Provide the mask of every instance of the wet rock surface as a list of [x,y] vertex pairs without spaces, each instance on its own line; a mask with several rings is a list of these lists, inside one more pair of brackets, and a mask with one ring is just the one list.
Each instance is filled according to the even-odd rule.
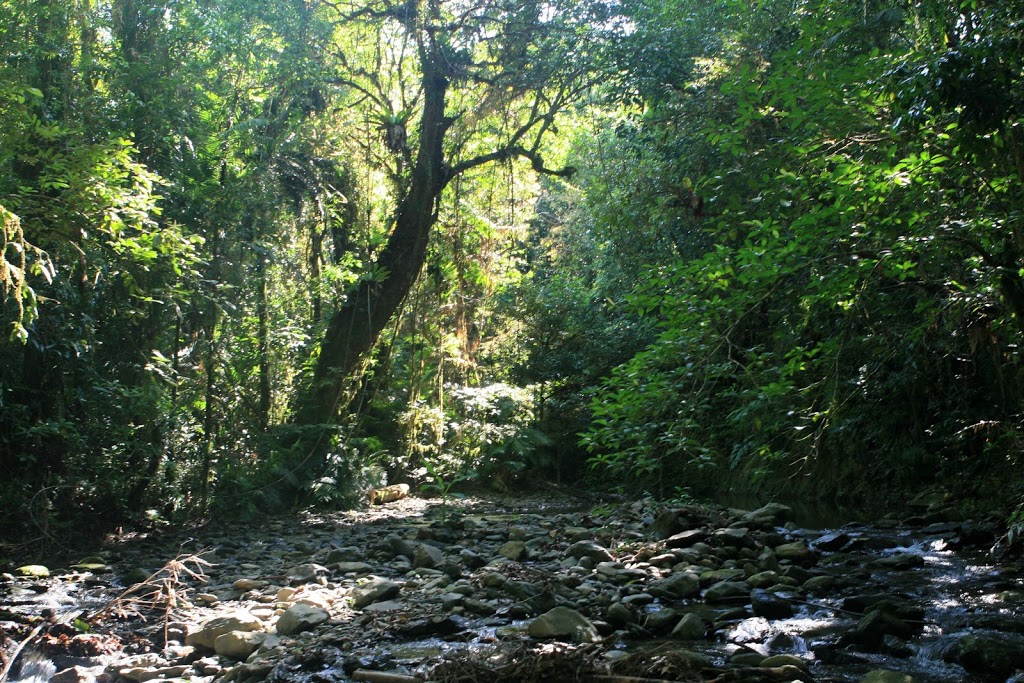
[[[70,571],[35,565],[12,568],[0,581],[0,644],[8,658],[22,641],[26,648],[11,668],[11,680],[56,680],[80,683],[154,680],[312,682],[363,680],[408,681],[613,681],[615,676],[714,683],[912,681],[919,683],[1005,681],[1024,669],[1024,582],[1017,569],[995,566],[982,549],[992,542],[994,527],[973,521],[899,527],[896,523],[817,530],[796,528],[789,508],[774,503],[755,510],[660,505],[648,500],[593,508],[574,498],[551,496],[461,501],[457,509],[410,497],[364,511],[307,514],[258,525],[211,529],[185,537],[145,539],[110,547]],[[127,577],[147,579],[132,591]]]

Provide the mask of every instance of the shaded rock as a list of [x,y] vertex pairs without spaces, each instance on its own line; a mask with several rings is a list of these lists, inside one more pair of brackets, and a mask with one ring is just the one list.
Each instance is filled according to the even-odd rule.
[[354,561],[340,561],[333,564],[334,569],[341,574],[355,573],[356,574],[367,574],[374,571],[374,567],[366,562]]
[[262,630],[263,624],[258,618],[246,612],[238,612],[215,618],[202,624],[199,629],[187,635],[185,644],[195,646],[202,647],[213,650],[216,638],[226,633],[234,631],[250,632]]
[[417,546],[414,553],[413,560],[413,566],[418,568],[421,567],[432,568],[436,567],[444,562],[444,553],[438,548],[430,544],[422,543]]
[[497,610],[496,606],[490,602],[473,598],[467,598],[463,603],[464,609],[470,613],[483,616],[492,616]]
[[761,617],[768,619],[784,619],[793,616],[794,612],[793,606],[789,601],[774,594],[761,589],[755,589],[750,595],[752,612],[754,616]]
[[350,595],[354,609],[360,609],[372,603],[397,596],[401,588],[399,584],[381,577],[373,576],[369,580],[353,589]]
[[459,551],[459,558],[465,565],[467,567],[471,569],[477,569],[486,565],[487,563],[486,559],[471,549],[464,548]]
[[510,560],[517,561],[528,559],[528,550],[524,541],[512,540],[503,544],[499,549],[498,554]]
[[691,613],[687,613],[676,625],[673,629],[670,635],[673,638],[681,640],[700,640],[705,638],[706,634],[706,626],[703,620],[697,614]]
[[906,570],[924,566],[925,562],[923,556],[911,553],[897,553],[892,555],[876,559],[870,562],[870,565],[877,568],[896,570]]
[[740,548],[751,548],[755,546],[754,541],[750,533],[749,529],[741,527],[734,528],[718,529],[711,536],[711,542],[718,545]]
[[459,632],[462,628],[457,621],[450,616],[437,616],[428,618],[415,619],[395,629],[394,633],[403,638],[418,638],[428,636],[447,636]]
[[846,545],[850,540],[849,534],[845,532],[833,532],[822,535],[814,541],[814,546],[819,550],[828,552],[837,551]]
[[786,666],[793,666],[805,672],[810,671],[807,662],[799,657],[789,654],[776,654],[768,657],[762,660],[758,666],[772,668]]
[[651,524],[649,529],[652,536],[657,539],[664,539],[682,531],[686,528],[684,523],[677,511],[673,510],[667,510],[660,513],[656,519]]
[[577,611],[564,606],[560,606],[552,609],[532,621],[528,627],[528,632],[531,637],[538,638],[552,638],[567,637],[578,643],[596,642],[600,639],[597,630],[593,623]]
[[387,542],[395,553],[411,560],[414,556],[418,545],[412,541],[395,536],[389,536]]
[[614,625],[621,626],[636,623],[637,619],[636,612],[628,605],[622,602],[615,602],[607,609],[606,616],[607,621]]
[[753,575],[745,579],[748,584],[754,588],[766,588],[778,584],[780,581],[780,577],[778,573],[774,571],[764,571]]
[[266,633],[251,631],[231,631],[217,637],[214,642],[214,651],[219,655],[240,660],[248,658],[264,641],[268,637]]
[[404,602],[393,600],[383,600],[368,605],[363,608],[364,612],[380,613],[385,612],[392,612],[408,610],[408,606]]
[[746,602],[750,593],[750,587],[747,583],[738,581],[721,581],[712,585],[705,591],[704,598],[708,603],[742,603]]
[[784,568],[781,573],[783,577],[790,578],[797,582],[797,584],[801,584],[813,578],[813,574],[806,569],[797,565],[791,565]]
[[700,575],[700,583],[704,586],[708,586],[721,581],[729,581],[742,580],[746,573],[744,570],[736,568],[730,568],[728,569],[721,569],[704,572]]
[[330,616],[326,610],[306,604],[298,603],[288,608],[278,619],[276,626],[277,632],[282,635],[293,635],[305,631],[314,629],[319,625],[329,620]]
[[915,679],[910,675],[895,671],[879,669],[868,673],[860,679],[859,683],[915,683]]
[[791,562],[803,565],[807,565],[814,564],[816,560],[816,555],[807,545],[804,541],[797,541],[780,545],[775,548],[775,554],[779,560],[787,560]]
[[614,557],[608,549],[592,540],[581,540],[572,544],[567,551],[569,555],[578,559],[584,557],[588,557],[597,562],[602,562],[613,561]]
[[810,594],[817,594],[826,593],[835,586],[836,580],[834,577],[827,575],[813,577],[803,582],[802,589]]
[[952,649],[943,657],[947,661],[959,664],[970,672],[986,676],[997,677],[1001,680],[1011,675],[1017,669],[1024,669],[1024,651],[1018,641],[1008,636],[991,634],[993,635],[969,635],[962,637]]
[[644,623],[649,630],[656,632],[660,632],[666,630],[678,621],[678,614],[675,609],[667,608],[662,608],[649,613],[648,614]]
[[653,581],[649,584],[647,591],[652,595],[658,597],[689,598],[698,595],[700,591],[700,579],[696,574],[689,572],[675,572],[667,577]]
[[741,519],[745,522],[764,524],[769,524],[773,526],[779,526],[793,519],[793,512],[791,508],[785,505],[774,503],[769,503],[762,507],[744,514]]
[[327,573],[327,568],[314,563],[307,563],[290,568],[286,573],[286,577],[289,582],[293,584],[301,584],[316,581],[318,577]]
[[876,609],[868,612],[849,633],[842,638],[841,642],[852,642],[873,650],[878,650],[882,645],[886,635],[893,635],[905,639],[912,637],[914,633],[914,628],[900,619],[884,611]]

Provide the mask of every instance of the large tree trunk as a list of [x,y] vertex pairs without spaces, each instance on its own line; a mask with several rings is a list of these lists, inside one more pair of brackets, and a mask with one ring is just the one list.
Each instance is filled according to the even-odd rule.
[[441,63],[436,46],[426,46],[423,67],[424,105],[420,127],[420,145],[406,194],[398,206],[394,230],[375,265],[384,274],[383,279],[365,279],[353,292],[341,308],[332,316],[323,341],[313,380],[300,397],[295,420],[299,424],[319,424],[331,422],[336,416],[345,380],[358,366],[362,358],[371,348],[413,285],[424,264],[431,230],[436,221],[438,200],[449,178],[444,162],[443,149],[444,135],[451,123],[444,114],[448,81],[440,69]]

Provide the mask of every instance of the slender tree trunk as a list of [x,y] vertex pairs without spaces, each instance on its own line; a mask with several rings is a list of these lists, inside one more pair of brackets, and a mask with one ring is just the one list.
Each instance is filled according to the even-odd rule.
[[258,327],[257,334],[259,365],[259,392],[258,427],[261,432],[269,427],[272,396],[270,372],[269,321],[268,298],[268,287],[266,269],[266,256],[258,249],[256,266],[258,281],[257,306]]
[[358,366],[362,358],[373,346],[418,277],[425,260],[430,233],[436,221],[438,200],[449,178],[443,159],[443,140],[451,121],[444,116],[448,81],[440,70],[442,62],[435,46],[426,47],[423,68],[424,102],[417,159],[411,175],[408,192],[399,204],[394,229],[375,266],[385,275],[381,280],[366,279],[356,288],[344,304],[332,317],[325,335],[313,380],[299,400],[296,422],[300,424],[327,424],[335,419],[344,382]]

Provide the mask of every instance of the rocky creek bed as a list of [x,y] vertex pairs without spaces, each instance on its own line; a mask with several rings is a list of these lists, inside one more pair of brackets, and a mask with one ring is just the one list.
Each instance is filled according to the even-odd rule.
[[1024,681],[1024,582],[1019,566],[997,566],[986,551],[995,539],[995,524],[920,518],[905,526],[893,520],[821,530],[795,527],[788,507],[774,504],[750,511],[695,505],[665,506],[648,500],[594,508],[574,498],[548,497],[458,501],[458,507],[413,497],[355,512],[311,513],[248,527],[208,528],[189,537],[139,539],[110,546],[64,571],[29,565],[0,578],[0,644],[10,680],[123,683],[153,681],[322,683],[435,681],[442,683],[542,681],[763,683],[772,682],[912,683]]

